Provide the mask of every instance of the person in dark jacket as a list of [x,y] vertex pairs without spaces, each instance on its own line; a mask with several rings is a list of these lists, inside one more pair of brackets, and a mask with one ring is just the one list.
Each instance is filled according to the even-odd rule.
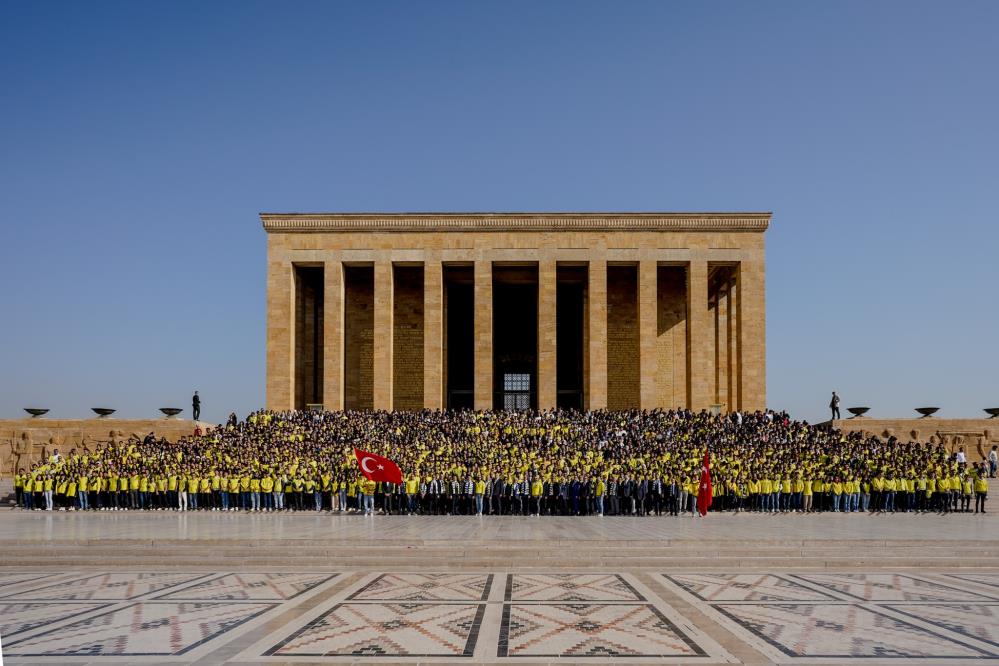
[[197,389],[192,398],[192,404],[193,420],[196,421],[200,420],[201,402]]

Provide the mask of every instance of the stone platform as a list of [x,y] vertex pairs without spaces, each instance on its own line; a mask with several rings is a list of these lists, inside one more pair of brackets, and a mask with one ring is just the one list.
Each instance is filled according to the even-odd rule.
[[618,518],[432,517],[158,512],[50,513],[0,511],[0,636],[5,664],[228,664],[603,664],[999,664],[999,520],[994,515],[912,516],[821,515],[813,516],[710,515],[706,518]]
[[401,570],[419,570],[444,564],[451,570],[510,567],[526,570],[570,567],[574,569],[684,567],[720,569],[879,567],[911,568],[928,567],[956,568],[999,567],[999,520],[996,515],[828,514],[808,515],[711,514],[707,517],[470,517],[331,515],[327,513],[113,512],[82,513],[4,511],[0,516],[0,538],[4,545],[4,566],[132,566],[198,569],[205,566],[289,568],[324,567],[333,562],[342,570],[388,567]]

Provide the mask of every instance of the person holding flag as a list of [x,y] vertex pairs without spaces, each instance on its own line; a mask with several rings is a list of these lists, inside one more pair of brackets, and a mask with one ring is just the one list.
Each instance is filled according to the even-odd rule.
[[706,448],[703,462],[697,499],[697,509],[702,517],[706,515],[712,503],[712,485],[710,471],[710,455]]

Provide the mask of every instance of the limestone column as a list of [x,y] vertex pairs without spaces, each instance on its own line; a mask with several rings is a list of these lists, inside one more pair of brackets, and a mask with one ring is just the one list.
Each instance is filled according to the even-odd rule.
[[607,408],[607,266],[605,257],[591,259],[588,268],[588,368],[587,386],[588,400],[587,409],[594,410]]
[[640,408],[645,409],[653,409],[659,406],[658,377],[658,351],[657,347],[658,327],[657,305],[658,295],[657,277],[658,265],[656,260],[643,260],[639,262],[638,273],[639,361],[640,395]]
[[710,338],[713,334],[708,307],[708,289],[707,285],[708,269],[706,260],[693,260],[688,264],[687,277],[688,339],[687,343],[688,355],[688,403],[693,411],[698,411],[708,408],[711,403],[710,394],[712,364],[709,355],[712,346]]
[[474,266],[474,322],[473,326],[474,338],[474,410],[489,410],[493,408],[493,323],[492,262],[487,259],[477,259]]
[[393,268],[390,260],[377,260],[374,266],[373,357],[373,409],[378,410],[391,410],[393,397]]
[[729,283],[729,342],[730,346],[729,411],[742,410],[740,388],[741,365],[740,328],[738,314],[740,310],[740,290],[738,274],[737,268]]
[[538,328],[537,343],[538,365],[538,387],[537,400],[539,409],[549,409],[557,406],[557,368],[556,359],[557,275],[556,261],[552,259],[543,259],[538,265]]
[[729,317],[730,303],[730,293],[728,289],[728,279],[719,286],[716,304],[716,313],[714,319],[716,346],[716,370],[715,374],[716,388],[715,392],[716,402],[723,405],[725,411],[732,411],[729,394],[729,379],[731,370],[730,357]]
[[266,403],[267,409],[280,411],[293,409],[294,351],[294,293],[293,264],[273,256],[276,254],[273,248],[269,248],[267,284],[267,349],[266,353],[267,371]]
[[328,410],[342,410],[344,406],[344,309],[345,299],[343,265],[339,260],[326,260],[324,267],[324,282],[323,329],[324,333],[323,350],[323,389],[322,393],[324,408]]
[[424,407],[431,409],[443,409],[443,278],[441,261],[436,257],[428,257],[424,265]]
[[764,265],[762,261],[744,261],[740,263],[739,274],[740,331],[739,348],[741,358],[740,395],[744,409],[748,411],[762,410],[766,408],[766,390],[765,357],[766,344],[765,329],[765,298]]

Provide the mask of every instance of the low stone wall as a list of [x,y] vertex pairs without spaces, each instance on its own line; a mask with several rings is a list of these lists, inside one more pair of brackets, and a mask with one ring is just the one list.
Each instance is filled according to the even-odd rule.
[[920,418],[882,419],[857,417],[826,422],[836,428],[846,431],[858,431],[882,437],[894,436],[900,440],[942,443],[952,454],[963,447],[970,462],[984,460],[993,445],[999,445],[999,419],[949,419],[932,417]]
[[120,438],[143,437],[151,431],[158,437],[165,437],[170,441],[175,441],[182,436],[192,434],[197,424],[205,431],[213,427],[208,424],[176,419],[146,419],[132,420],[108,418],[78,419],[64,419],[27,419],[0,420],[0,477],[11,477],[19,467],[27,468],[31,463],[46,458],[54,447],[64,454],[74,448],[92,447]]

